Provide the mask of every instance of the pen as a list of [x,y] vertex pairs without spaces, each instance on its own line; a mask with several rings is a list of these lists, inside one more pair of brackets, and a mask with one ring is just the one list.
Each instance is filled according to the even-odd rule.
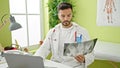
[[77,35],[76,37],[77,32],[75,30],[75,43],[77,40]]
[[81,43],[82,41],[82,34],[78,37],[76,37],[76,41],[77,43]]
[[82,42],[82,35],[81,33],[79,42]]

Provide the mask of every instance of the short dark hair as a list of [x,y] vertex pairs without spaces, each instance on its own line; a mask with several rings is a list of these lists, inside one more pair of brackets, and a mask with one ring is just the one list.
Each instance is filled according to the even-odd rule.
[[60,10],[68,9],[69,7],[72,11],[72,5],[70,3],[62,2],[64,3],[60,3],[57,8],[58,12]]

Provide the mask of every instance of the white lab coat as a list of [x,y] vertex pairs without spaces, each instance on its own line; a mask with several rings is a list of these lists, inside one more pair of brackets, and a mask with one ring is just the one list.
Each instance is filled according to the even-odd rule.
[[[70,57],[64,56],[61,54],[58,53],[62,53],[64,52],[59,50],[64,48],[59,48],[60,45],[61,47],[60,42],[60,37],[61,27],[61,23],[57,25],[49,31],[46,37],[46,38],[41,46],[36,52],[34,55],[36,56],[40,56],[44,58],[45,59],[51,51],[52,53],[52,55],[51,60],[65,64],[75,68],[88,68],[86,67],[94,61],[94,57],[93,53],[92,53],[85,55],[85,64],[84,62],[81,66],[81,63],[77,62],[75,58],[74,60],[74,57]],[[74,36],[75,32],[77,32],[76,36],[82,34],[82,41],[85,41],[90,40],[89,35],[87,31],[87,30],[82,27],[81,27],[73,22],[72,21],[73,25],[71,29],[70,37],[68,42],[70,43],[75,42],[75,40]],[[63,42],[64,44],[64,41]]]

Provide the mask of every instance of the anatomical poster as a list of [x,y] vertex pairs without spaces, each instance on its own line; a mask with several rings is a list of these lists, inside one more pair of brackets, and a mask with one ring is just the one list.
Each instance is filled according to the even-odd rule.
[[97,0],[97,25],[100,26],[120,26],[120,0]]

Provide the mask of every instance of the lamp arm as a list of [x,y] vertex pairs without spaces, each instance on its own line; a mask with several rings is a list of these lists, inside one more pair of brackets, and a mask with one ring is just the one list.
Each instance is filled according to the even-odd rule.
[[4,21],[3,22],[3,18],[7,15],[9,14],[4,14],[1,19],[2,24],[0,24],[0,31],[7,22],[6,20]]
[[1,21],[4,25],[3,18],[7,15],[9,14],[4,14],[1,19]]

